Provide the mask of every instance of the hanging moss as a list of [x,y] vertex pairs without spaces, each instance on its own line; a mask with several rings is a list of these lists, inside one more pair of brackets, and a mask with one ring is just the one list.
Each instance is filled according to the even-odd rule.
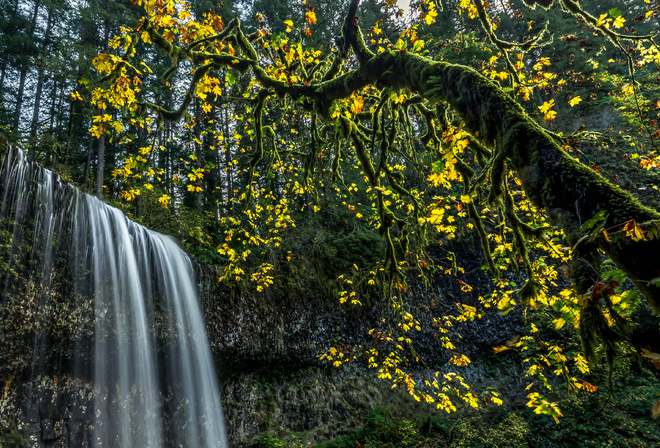
[[[491,181],[490,202],[499,202],[505,196],[504,181],[508,169],[514,171],[522,181],[522,186],[527,196],[537,207],[545,210],[559,222],[569,235],[580,235],[579,225],[604,209],[608,214],[607,227],[619,226],[632,219],[641,224],[652,221],[660,221],[660,214],[644,206],[630,194],[613,185],[592,169],[579,163],[561,149],[556,140],[525,113],[520,105],[497,85],[471,68],[445,62],[436,62],[418,55],[397,51],[374,54],[366,48],[362,34],[355,22],[358,0],[352,0],[339,42],[340,52],[318,82],[291,84],[270,77],[259,64],[258,55],[251,41],[243,34],[239,21],[231,22],[221,37],[235,39],[244,55],[214,54],[193,50],[200,42],[178,49],[151,30],[152,39],[172,56],[176,66],[177,57],[185,55],[194,61],[207,64],[196,69],[193,81],[198,80],[208,71],[219,68],[251,69],[262,87],[284,98],[305,99],[303,107],[315,110],[320,118],[333,123],[330,112],[335,99],[346,98],[368,85],[374,85],[381,89],[402,89],[410,91],[432,104],[446,105],[459,116],[474,139],[472,143]],[[613,242],[596,239],[595,244],[606,252],[628,273],[654,306],[660,303],[660,289],[648,282],[660,275],[657,263],[649,254],[660,246],[655,240],[635,242],[624,236]],[[374,129],[379,126],[385,154],[375,169],[366,143],[370,140],[353,121],[341,117],[340,124],[345,138],[351,139],[369,182],[372,186],[379,186],[378,173],[385,172],[385,156],[394,146],[394,139],[374,117]],[[393,254],[388,230],[398,218],[380,200],[381,229]],[[177,119],[192,100],[192,85],[178,111],[168,111],[150,104],[164,119]],[[530,229],[511,214],[517,246],[522,247]],[[337,76],[350,49],[357,55],[359,67]],[[442,117],[419,107],[429,129]],[[470,187],[471,193],[486,182],[487,176],[482,174]],[[572,0],[562,0],[562,4],[574,14],[580,14]],[[552,0],[527,0],[528,5],[552,6]],[[405,133],[408,126],[404,116],[394,120]],[[339,152],[337,144],[333,172],[337,176]],[[425,142],[438,141],[437,135],[427,132]]]

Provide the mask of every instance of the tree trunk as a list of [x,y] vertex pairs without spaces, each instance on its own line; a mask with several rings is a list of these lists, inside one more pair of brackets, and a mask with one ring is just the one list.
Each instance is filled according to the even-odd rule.
[[54,129],[55,118],[56,112],[55,114],[56,106],[56,97],[57,95],[58,83],[56,79],[53,83],[51,98],[50,107],[50,112],[49,125],[50,129]]
[[103,198],[104,167],[105,153],[105,135],[102,135],[98,141],[97,164],[97,175],[96,190],[96,194],[99,199]]
[[0,102],[4,102],[4,83],[7,65],[7,61],[8,60],[4,59],[2,65],[2,67],[0,71]]
[[225,142],[224,148],[225,160],[225,164],[227,169],[226,173],[227,197],[228,199],[234,197],[234,185],[232,171],[233,171],[232,164],[232,145],[229,143],[230,139],[229,125],[227,119],[229,114],[225,110],[225,116],[224,131],[223,135],[225,136],[224,142]]
[[40,56],[38,68],[38,77],[34,100],[33,114],[30,129],[30,141],[32,145],[30,152],[30,159],[35,160],[35,154],[36,136],[38,125],[41,98],[45,76],[45,57],[50,38],[53,16],[53,7],[48,12],[47,24]]
[[[97,157],[97,177],[96,194],[99,199],[103,198],[104,167],[105,155],[105,135],[102,135],[99,139]],[[107,52],[109,48],[110,25],[109,14],[109,1],[106,0],[106,9],[107,13],[104,23],[104,32],[103,51]]]
[[[204,156],[202,143],[198,143],[197,137],[194,137],[193,146],[195,153],[194,167],[198,169],[201,169]],[[194,105],[195,111],[195,128],[194,136],[201,136],[202,126],[201,107],[197,98]],[[195,202],[197,207],[201,210],[203,206],[203,196],[201,191],[195,191]],[[199,183],[203,183],[198,179],[194,182],[194,186],[197,187]]]
[[58,162],[63,162],[65,165],[68,164],[68,159],[71,146],[72,138],[73,122],[74,106],[74,102],[70,100],[69,113],[69,117],[68,121],[67,132],[66,145],[64,151],[61,158]]
[[222,106],[214,106],[213,125],[212,123],[213,131],[212,133],[213,139],[212,143],[215,148],[213,151],[214,157],[213,157],[215,168],[212,172],[214,188],[214,211],[216,219],[216,222],[220,222],[221,214],[221,206],[224,200],[221,165],[221,144],[217,137],[218,130],[217,125],[222,116],[221,111]]
[[[29,68],[29,64],[25,63],[21,70],[19,82],[19,87],[17,92],[13,126],[16,131],[19,128],[22,105],[25,86],[25,82]],[[34,12],[27,38],[29,40],[33,37],[36,26],[41,0],[36,0],[35,5]]]
[[88,143],[87,158],[86,162],[85,171],[84,187],[87,192],[91,192],[91,175],[90,177],[93,148],[94,139],[90,133]]

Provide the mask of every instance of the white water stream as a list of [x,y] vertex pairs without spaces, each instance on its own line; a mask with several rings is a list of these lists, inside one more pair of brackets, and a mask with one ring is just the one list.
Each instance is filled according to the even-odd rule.
[[[85,360],[73,360],[74,364],[88,362],[77,370],[90,372],[94,389],[92,443],[99,447],[176,447],[225,448],[227,443],[215,370],[203,323],[191,261],[171,238],[134,223],[119,211],[63,182],[53,173],[27,161],[22,152],[10,149],[0,170],[1,191],[0,216],[13,241],[12,254],[19,251],[19,243],[24,239],[22,224],[31,227],[32,259],[40,263],[41,287],[45,292],[53,281],[54,247],[69,253],[76,301],[94,301],[93,341],[77,341],[92,354]],[[40,374],[38,360],[45,349],[35,337],[34,347],[33,378]]]

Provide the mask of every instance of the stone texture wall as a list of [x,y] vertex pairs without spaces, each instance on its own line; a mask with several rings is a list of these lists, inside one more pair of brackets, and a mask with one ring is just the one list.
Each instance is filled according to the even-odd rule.
[[[360,359],[347,367],[335,368],[319,361],[318,356],[332,346],[352,348],[377,344],[367,332],[381,323],[382,317],[390,315],[389,302],[363,299],[365,306],[341,305],[333,291],[316,289],[304,286],[281,288],[276,281],[274,287],[262,293],[226,290],[216,287],[202,299],[211,347],[218,364],[224,410],[230,440],[235,448],[256,446],[261,434],[266,430],[284,440],[293,433],[307,433],[310,438],[326,439],[347,433],[362,423],[361,419],[376,406],[415,410],[419,405],[402,390],[392,390],[392,383],[376,379],[375,370],[367,369],[365,359]],[[451,355],[441,344],[432,323],[433,317],[456,313],[456,302],[461,293],[454,276],[439,276],[427,287],[414,280],[410,282],[406,302],[410,304],[410,310],[421,323],[422,331],[410,332],[416,350],[426,365],[417,369],[457,370],[471,384],[507,389],[521,381],[522,366],[509,371],[487,368],[488,360],[483,357],[492,354],[492,346],[502,343],[522,330],[522,315],[514,312],[505,317],[493,312],[474,322],[457,323],[449,336],[457,347],[456,352],[466,354],[474,362],[468,367],[447,366],[447,361]],[[432,406],[424,406],[425,412],[431,412]]]
[[[337,369],[319,361],[318,356],[332,346],[355,347],[374,343],[368,331],[378,325],[389,312],[388,302],[377,301],[360,307],[340,304],[333,291],[313,289],[306,286],[282,288],[276,285],[264,293],[213,288],[202,299],[211,347],[216,360],[228,433],[232,448],[255,447],[263,431],[269,431],[283,439],[303,432],[310,439],[326,439],[348,432],[361,424],[361,418],[375,406],[398,403],[401,409],[414,409],[415,403],[403,391],[391,390],[391,384],[377,380],[361,359],[345,368]],[[21,369],[5,372],[1,385],[0,424],[6,446],[61,447],[91,447],[92,388],[84,369],[76,365],[69,349],[57,357],[50,353],[52,367],[41,374],[36,367],[30,347],[35,343],[35,334],[27,331],[10,338],[12,345],[3,345],[3,350],[14,351]],[[503,342],[518,331],[521,321],[515,316],[502,317],[495,313],[472,323],[458,324],[452,337],[458,351],[472,357],[473,365],[460,371],[469,381],[493,384],[495,380],[508,388],[517,381],[517,372],[485,371],[481,359],[490,346]],[[439,277],[427,288],[412,282],[408,293],[411,311],[422,324],[423,331],[411,333],[416,349],[429,368],[447,370],[448,352],[443,349],[430,324],[433,317],[453,312],[455,294],[452,278]],[[68,341],[80,342],[70,334]]]

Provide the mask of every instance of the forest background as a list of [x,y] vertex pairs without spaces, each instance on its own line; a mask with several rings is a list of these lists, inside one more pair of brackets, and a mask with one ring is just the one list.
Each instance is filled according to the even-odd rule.
[[[417,399],[451,412],[457,404],[501,403],[497,392],[478,396],[453,375],[420,378],[411,367],[419,361],[410,333],[419,332],[418,311],[405,301],[410,284],[428,285],[436,276],[447,276],[457,289],[452,311],[431,319],[451,366],[467,366],[471,359],[455,350],[450,329],[455,322],[478,320],[482,313],[509,313],[517,304],[536,317],[526,322],[526,333],[493,348],[494,352],[523,351],[530,386],[526,403],[534,412],[559,420],[561,409],[553,397],[556,376],[573,391],[598,391],[590,379],[590,364],[617,367],[617,355],[636,353],[653,370],[660,358],[652,344],[630,344],[634,327],[656,302],[657,274],[629,278],[631,261],[656,245],[655,214],[623,196],[605,197],[629,211],[623,214],[606,204],[588,205],[586,189],[564,208],[576,210],[569,218],[553,202],[552,184],[583,185],[581,181],[546,172],[550,192],[531,186],[527,167],[539,160],[538,154],[513,152],[498,124],[511,110],[516,120],[523,111],[568,159],[580,161],[587,185],[619,185],[658,209],[656,150],[660,133],[660,54],[656,36],[660,7],[657,1],[591,2],[414,2],[406,9],[391,1],[363,2],[356,11],[329,1],[285,2],[87,2],[2,0],[0,24],[0,126],[4,138],[23,147],[31,158],[89,192],[105,199],[145,226],[174,235],[195,259],[216,266],[221,287],[236,291],[284,288],[299,276],[320,278],[340,307],[367,307],[380,300],[390,301],[390,312],[372,332],[373,347],[331,347],[321,358],[336,366],[361,361]],[[376,75],[363,73],[381,53],[417,55],[425,60],[470,66],[486,78],[474,78],[469,71],[447,81],[421,92],[410,80],[423,66],[412,66],[388,79],[388,67]],[[487,78],[507,108],[499,109],[479,90]],[[610,246],[612,239],[651,246],[633,246],[624,257]],[[549,344],[546,331],[569,331]],[[362,80],[330,84],[354,73]],[[481,270],[490,272],[490,281],[478,280]],[[657,403],[647,411],[655,418],[660,411]],[[334,92],[317,91],[322,82]]]

